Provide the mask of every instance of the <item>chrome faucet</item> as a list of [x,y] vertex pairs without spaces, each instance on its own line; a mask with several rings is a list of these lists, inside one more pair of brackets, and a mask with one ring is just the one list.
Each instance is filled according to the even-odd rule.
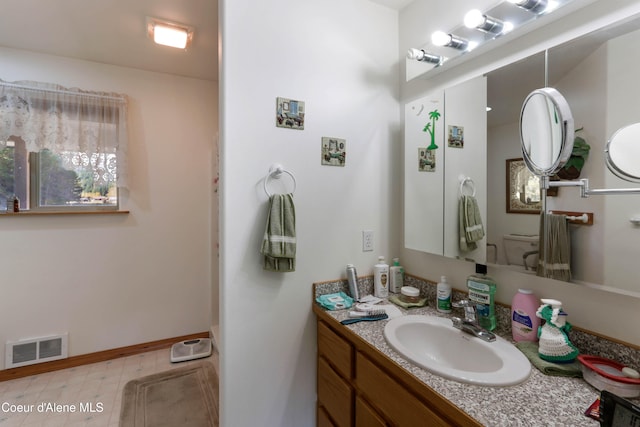
[[452,302],[452,306],[455,308],[464,308],[465,314],[465,321],[475,323],[476,319],[475,304],[468,300],[461,300],[457,302]]
[[462,331],[488,342],[492,342],[496,340],[495,334],[481,327],[476,320],[476,316],[475,307],[473,303],[467,300],[460,300],[462,301],[452,303],[452,306],[456,308],[464,308],[465,312],[465,319],[454,317],[451,318],[454,327]]

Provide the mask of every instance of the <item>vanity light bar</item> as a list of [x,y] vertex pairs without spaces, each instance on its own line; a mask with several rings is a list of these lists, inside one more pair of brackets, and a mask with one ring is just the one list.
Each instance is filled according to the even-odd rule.
[[445,57],[438,55],[428,53],[423,50],[419,49],[412,48],[407,51],[407,58],[436,65],[441,65],[446,59]]

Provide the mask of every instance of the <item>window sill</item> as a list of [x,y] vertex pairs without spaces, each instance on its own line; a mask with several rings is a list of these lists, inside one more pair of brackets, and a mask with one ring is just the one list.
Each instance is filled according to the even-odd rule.
[[73,215],[98,215],[129,214],[129,210],[99,210],[95,211],[22,211],[14,213],[0,212],[0,218],[9,217],[36,216],[50,216]]

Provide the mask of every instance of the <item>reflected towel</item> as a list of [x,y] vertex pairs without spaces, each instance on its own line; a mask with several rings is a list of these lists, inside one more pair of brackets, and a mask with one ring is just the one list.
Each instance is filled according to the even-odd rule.
[[[567,281],[571,280],[570,261],[570,241],[569,226],[567,221],[565,215],[551,214],[547,214],[541,213],[540,220],[540,235],[538,265],[536,274],[539,276],[558,280]],[[547,225],[545,231],[545,220]]]
[[477,242],[481,240],[485,234],[479,207],[474,196],[462,195],[459,200],[458,212],[459,218],[459,247],[461,252],[468,252],[477,249]]
[[275,194],[270,197],[269,204],[269,209],[265,231],[260,252],[264,257],[263,269],[270,271],[281,272],[290,272],[295,271],[296,241],[295,226],[295,210],[292,194]]

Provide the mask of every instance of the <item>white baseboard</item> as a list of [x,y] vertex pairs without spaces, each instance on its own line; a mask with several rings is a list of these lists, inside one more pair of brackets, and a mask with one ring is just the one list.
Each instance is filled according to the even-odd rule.
[[219,336],[219,325],[211,325],[209,332],[209,334],[215,349],[216,349],[217,352],[219,348],[220,339],[219,341],[220,334]]

